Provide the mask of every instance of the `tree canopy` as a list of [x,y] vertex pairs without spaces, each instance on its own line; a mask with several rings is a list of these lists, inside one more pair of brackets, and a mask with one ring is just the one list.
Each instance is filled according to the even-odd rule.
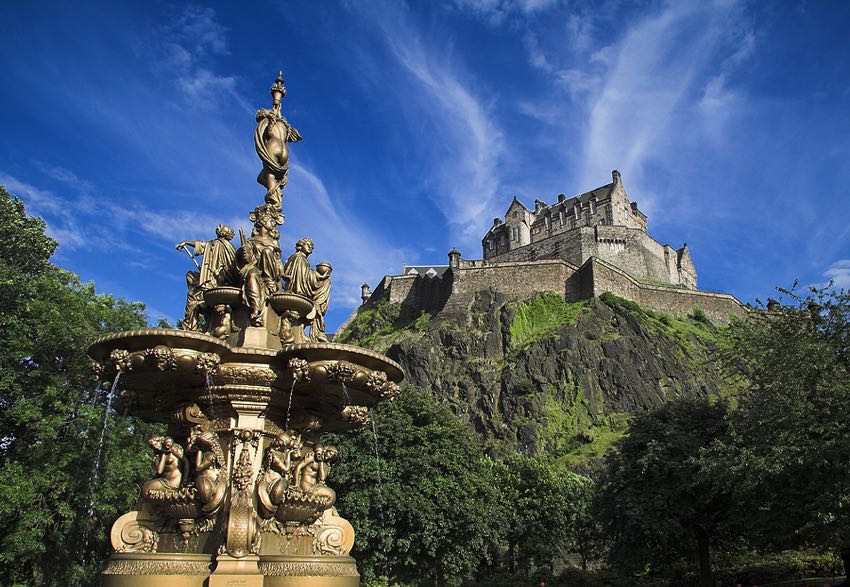
[[57,244],[46,235],[42,220],[27,215],[22,202],[0,188],[0,327],[5,336],[0,337],[0,563],[0,582],[63,585],[92,581],[108,548],[108,530],[115,518],[129,508],[138,492],[133,486],[147,474],[143,424],[115,414],[105,415],[107,391],[95,384],[85,352],[89,341],[105,332],[143,327],[146,322],[143,305],[97,294],[92,284],[81,284],[77,277],[53,265],[49,260]]
[[682,398],[670,401],[658,409],[636,416],[627,433],[608,456],[594,507],[611,543],[611,563],[632,574],[667,569],[683,557],[698,560],[704,584],[711,585],[710,545],[721,531],[728,515],[731,499],[723,483],[706,474],[703,449],[726,433],[726,405],[699,398]]

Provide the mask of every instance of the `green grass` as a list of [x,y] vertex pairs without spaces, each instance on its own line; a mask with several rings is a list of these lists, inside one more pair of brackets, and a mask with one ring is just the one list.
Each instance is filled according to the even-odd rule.
[[517,303],[515,314],[510,326],[511,345],[516,348],[521,348],[553,334],[561,326],[567,324],[575,324],[581,315],[588,310],[586,301],[569,303],[556,294],[544,293],[536,296],[527,301]]
[[399,304],[390,304],[386,302],[381,302],[372,308],[363,311],[350,323],[346,329],[335,338],[335,342],[360,345],[373,350],[384,352],[393,345],[415,335],[420,335],[427,327],[430,321],[430,315],[424,311],[414,320],[400,321],[401,308]]
[[609,306],[617,305],[628,310],[644,323],[676,339],[689,351],[693,350],[694,337],[713,343],[717,341],[721,330],[711,323],[702,311],[695,308],[691,315],[686,318],[682,318],[666,313],[643,307],[634,302],[606,292],[598,298]]

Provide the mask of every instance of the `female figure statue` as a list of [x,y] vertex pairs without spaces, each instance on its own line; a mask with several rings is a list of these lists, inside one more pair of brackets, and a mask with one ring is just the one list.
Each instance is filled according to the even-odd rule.
[[221,506],[227,487],[226,475],[222,474],[225,464],[225,456],[219,440],[217,434],[211,431],[201,432],[200,427],[196,426],[193,430],[193,444],[197,449],[195,464],[195,482],[198,498],[201,503],[203,513],[207,516],[213,516]]
[[145,483],[142,489],[142,495],[150,499],[156,500],[160,492],[178,492],[183,478],[183,472],[181,466],[184,455],[183,448],[168,436],[160,436],[149,439],[149,445],[156,454],[153,464],[156,477]]
[[267,189],[265,201],[278,210],[282,210],[282,188],[287,184],[288,162],[288,142],[297,142],[302,140],[300,133],[288,123],[286,119],[281,115],[281,99],[286,95],[286,91],[281,71],[271,89],[271,94],[273,98],[273,106],[271,110],[261,108],[256,115],[257,126],[254,136],[255,148],[263,164],[263,168],[256,180]]

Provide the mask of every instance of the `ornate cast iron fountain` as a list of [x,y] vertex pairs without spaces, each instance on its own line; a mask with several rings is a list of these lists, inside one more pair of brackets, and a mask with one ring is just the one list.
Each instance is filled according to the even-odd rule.
[[288,168],[288,144],[302,138],[280,113],[285,84],[280,74],[272,87],[273,107],[258,111],[255,146],[264,167],[256,180],[266,188],[265,201],[248,215],[254,227],[249,238],[240,232],[240,248],[233,247],[234,230],[220,224],[212,241],[183,241],[176,247],[189,253],[198,270],[187,273],[188,296],[181,329],[144,329],[113,334],[94,341],[89,350],[99,378],[115,384],[117,408],[150,421],[167,423],[167,435],[148,440],[153,453],[154,477],[144,484],[136,509],[121,516],[112,527],[111,541],[115,550],[101,579],[107,587],[164,586],[355,586],[360,583],[354,560],[348,556],[355,536],[352,527],[335,509],[336,494],[326,481],[338,453],[334,447],[322,444],[321,433],[363,428],[368,422],[368,409],[397,395],[403,374],[398,364],[379,354],[352,346],[329,343],[323,328],[329,299],[331,266],[324,261],[311,268],[312,240],[303,237],[283,263],[277,227],[283,224],[282,203]]

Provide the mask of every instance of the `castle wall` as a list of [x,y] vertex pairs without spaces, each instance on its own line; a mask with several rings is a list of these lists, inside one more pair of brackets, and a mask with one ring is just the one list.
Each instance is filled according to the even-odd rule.
[[730,294],[715,293],[640,283],[621,270],[601,260],[594,258],[580,269],[581,275],[582,292],[585,297],[598,296],[606,292],[634,301],[645,307],[683,317],[692,313],[695,308],[700,308],[714,323],[727,324],[733,316],[744,318],[749,312],[742,303]]
[[497,263],[549,259],[562,259],[576,266],[581,266],[590,258],[595,256],[616,265],[639,280],[696,287],[696,275],[688,253],[681,273],[678,267],[679,253],[671,247],[659,243],[642,230],[623,226],[600,225],[592,227],[582,227],[550,237],[490,258],[491,262]]
[[451,294],[439,317],[464,318],[469,312],[468,305],[478,291],[493,289],[510,299],[525,299],[539,292],[553,292],[564,297],[570,280],[576,273],[578,268],[561,260],[553,259],[544,261],[492,263],[484,261],[471,261],[461,260],[459,269],[452,269],[453,279]]

